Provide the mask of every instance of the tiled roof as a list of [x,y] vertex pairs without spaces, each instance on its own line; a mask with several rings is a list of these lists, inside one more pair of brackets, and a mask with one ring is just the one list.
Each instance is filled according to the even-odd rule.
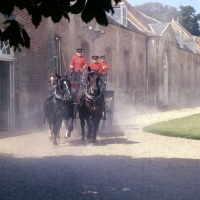
[[[154,35],[154,34],[151,30],[148,24],[151,23],[158,23],[158,21],[143,14],[136,9],[132,6],[125,0],[121,1],[121,3],[125,3],[127,7],[127,17],[130,21],[131,22],[127,25],[133,28],[135,30],[139,30],[137,31],[145,33],[149,35]],[[112,0],[113,4],[113,6],[115,6],[114,1]],[[118,5],[115,7],[119,7],[119,3]],[[129,24],[131,23],[132,25]]]
[[109,15],[107,15],[108,23],[115,25],[128,30],[133,31],[135,32],[146,36],[147,34],[148,33],[144,32],[140,29],[128,19],[127,22],[127,27],[126,27],[123,25],[119,23],[115,20]]
[[183,38],[186,39],[193,37],[192,36],[189,32],[176,21],[174,20],[172,20],[171,23],[171,25],[175,33],[178,33],[179,31],[183,31]]
[[[128,17],[127,27],[124,26],[117,22],[113,19],[110,17],[108,17],[109,23],[114,24],[121,27],[126,29],[131,30],[140,34],[152,36],[162,36],[163,33],[170,24],[172,28],[178,44],[179,42],[180,44],[180,38],[179,31],[183,31],[183,43],[184,43],[183,47],[186,51],[193,52],[194,54],[193,47],[193,40],[192,40],[194,36],[192,35],[176,21],[174,20],[168,23],[162,23],[157,20],[147,16],[139,11],[128,3],[126,0],[122,0],[121,3],[125,3],[127,7],[127,19]],[[196,39],[196,53],[199,54],[200,52],[200,37],[195,37]],[[113,6],[115,6],[114,4],[113,2]],[[114,0],[111,1],[114,2]],[[116,6],[119,7],[119,5]]]

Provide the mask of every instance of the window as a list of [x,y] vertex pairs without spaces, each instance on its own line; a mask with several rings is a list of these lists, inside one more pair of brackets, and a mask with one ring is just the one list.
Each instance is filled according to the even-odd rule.
[[189,65],[188,67],[188,90],[192,89],[191,88],[191,69]]
[[125,26],[127,26],[127,10],[123,5],[122,7],[122,24]]
[[137,81],[138,87],[137,87],[140,91],[144,85],[143,83],[144,81],[143,73],[144,67],[143,55],[141,54],[139,54],[139,58],[138,61],[139,59],[137,74]]
[[111,48],[110,47],[106,47],[105,50],[106,61],[109,65],[110,67],[110,69],[108,73],[108,78],[109,82],[112,82],[112,55]]
[[55,35],[54,38],[54,71],[59,74],[63,73],[62,72],[62,59],[61,44],[61,38],[59,36]]
[[128,92],[129,84],[129,53],[130,52],[126,51],[124,53],[124,88],[125,92]]
[[[87,61],[88,62],[90,62],[91,58],[90,60],[89,53],[89,44],[88,43],[84,41],[84,42],[81,43],[81,47],[83,50],[83,56],[86,57]],[[88,63],[88,64],[89,64],[90,63]]]
[[184,76],[183,65],[181,65],[181,69],[180,80],[180,87],[182,91],[184,88]]
[[11,55],[10,47],[8,42],[7,41],[3,41],[3,44],[0,40],[0,52],[1,50],[2,54],[7,55]]
[[197,77],[198,72],[197,67],[194,67],[194,87],[193,85],[194,89],[193,87],[194,91],[196,88],[195,86],[198,84]]
[[115,14],[113,15],[109,13],[108,14],[109,16],[119,23],[125,26],[127,26],[127,7],[125,3],[124,2],[120,2],[119,4],[118,2],[118,5],[113,7]]

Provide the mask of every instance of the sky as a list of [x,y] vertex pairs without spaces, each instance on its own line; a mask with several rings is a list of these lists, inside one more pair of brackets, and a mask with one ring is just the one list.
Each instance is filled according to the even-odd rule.
[[126,0],[133,6],[135,6],[143,4],[149,2],[157,2],[162,4],[163,5],[167,5],[172,6],[178,9],[179,11],[179,8],[181,5],[186,6],[191,6],[196,10],[196,14],[199,14],[200,12],[200,0]]

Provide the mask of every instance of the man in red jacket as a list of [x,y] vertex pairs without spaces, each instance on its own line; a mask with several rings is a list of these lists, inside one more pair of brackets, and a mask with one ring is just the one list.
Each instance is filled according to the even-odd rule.
[[100,66],[101,66],[100,70],[100,74],[103,75],[107,75],[107,71],[108,72],[110,68],[108,64],[105,60],[105,55],[101,56],[100,57]]
[[105,55],[101,56],[100,57],[100,71],[99,69],[100,79],[101,87],[103,92],[105,91],[107,82],[107,72],[108,72],[110,68],[108,64],[105,60]]
[[100,65],[99,61],[98,63],[99,56],[92,56],[92,63],[90,65],[91,70],[94,70],[98,72],[99,74],[100,71],[100,67],[101,69]]
[[79,82],[81,78],[81,76],[86,68],[87,68],[87,61],[85,57],[83,56],[82,55],[82,50],[84,49],[78,48],[80,49],[76,49],[76,55],[72,57],[70,64],[70,69],[72,70],[71,77],[71,82]]

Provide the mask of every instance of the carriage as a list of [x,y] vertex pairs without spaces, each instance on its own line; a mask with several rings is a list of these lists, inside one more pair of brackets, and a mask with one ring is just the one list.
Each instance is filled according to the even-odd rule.
[[105,90],[104,94],[106,102],[106,106],[107,118],[107,125],[109,125],[109,126],[113,124],[114,107],[114,91],[112,90]]
[[[102,118],[104,126],[111,126],[113,121],[114,105],[114,91],[109,90],[105,90],[106,82],[105,80],[101,79],[97,71],[92,70],[88,66],[88,74],[81,78],[81,82],[72,82],[65,76],[60,76],[56,74],[51,74],[49,79],[50,87],[48,91],[45,96],[44,101],[45,120],[47,119],[49,126],[50,139],[53,140],[53,144],[57,146],[57,139],[59,135],[60,130],[62,121],[64,120],[67,128],[67,131],[65,135],[66,139],[70,137],[73,129],[73,119],[76,115],[77,110],[78,110],[81,128],[82,140],[87,140],[92,142],[96,142],[96,134],[99,128],[99,124]],[[85,132],[85,123],[87,123],[87,132]]]

